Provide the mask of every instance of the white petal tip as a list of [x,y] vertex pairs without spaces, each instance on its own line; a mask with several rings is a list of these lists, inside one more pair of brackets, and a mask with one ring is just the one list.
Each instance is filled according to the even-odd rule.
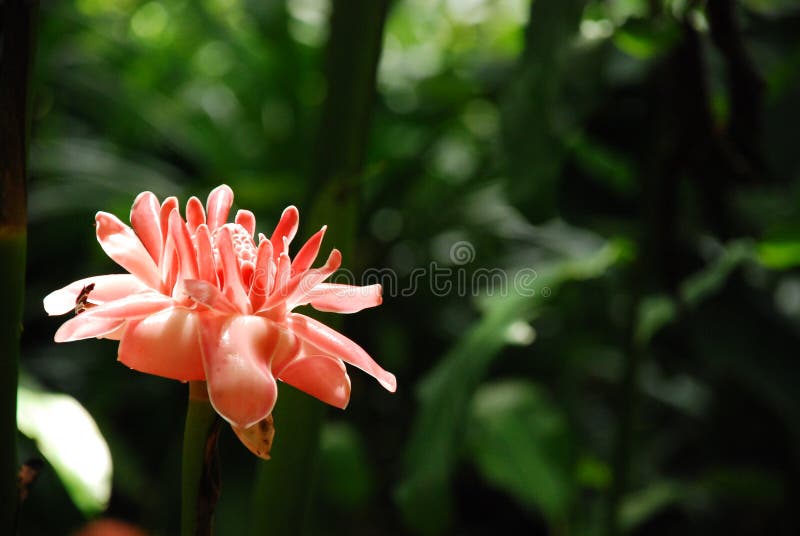
[[384,377],[378,378],[379,383],[388,391],[394,393],[397,388],[397,382],[395,376],[392,374],[387,372]]

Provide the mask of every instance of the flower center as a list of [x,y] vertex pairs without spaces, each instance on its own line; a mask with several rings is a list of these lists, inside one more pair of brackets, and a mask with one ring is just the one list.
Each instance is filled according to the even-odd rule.
[[243,262],[248,261],[255,264],[257,257],[257,250],[253,238],[243,226],[235,223],[228,223],[215,230],[212,236],[212,241],[216,252],[217,246],[218,234],[223,227],[229,228],[231,234],[234,252],[241,266]]

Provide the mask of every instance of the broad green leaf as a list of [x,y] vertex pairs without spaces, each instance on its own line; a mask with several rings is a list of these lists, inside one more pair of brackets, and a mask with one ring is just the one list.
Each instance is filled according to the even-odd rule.
[[349,423],[327,423],[321,431],[320,446],[320,465],[319,476],[321,489],[325,495],[325,499],[339,510],[346,512],[365,506],[373,486],[367,455],[358,432]]
[[574,459],[571,447],[573,443],[566,418],[557,408],[550,404],[531,381],[510,380],[482,386],[476,393],[472,405],[472,416],[467,436],[469,450],[477,466],[487,481],[508,493],[525,506],[537,508],[552,522],[565,518],[574,494],[574,487],[572,482]]
[[420,404],[412,430],[406,457],[407,476],[398,489],[397,498],[406,520],[416,531],[427,534],[437,534],[445,530],[449,522],[450,502],[448,479],[459,452],[458,446],[465,430],[471,396],[485,375],[489,366],[508,343],[507,335],[509,326],[521,320],[527,320],[535,314],[544,294],[555,292],[564,282],[600,277],[625,254],[626,245],[618,242],[605,243],[588,251],[573,252],[574,256],[544,265],[537,269],[533,278],[513,278],[516,288],[508,297],[487,300],[484,304],[484,315],[439,361],[435,368],[420,382],[419,393]]
[[85,515],[90,516],[101,512],[106,508],[111,494],[112,464],[110,451],[97,425],[85,408],[71,396],[30,389],[22,386],[18,388],[18,427],[21,432],[36,442],[38,449],[57,473],[74,503]]

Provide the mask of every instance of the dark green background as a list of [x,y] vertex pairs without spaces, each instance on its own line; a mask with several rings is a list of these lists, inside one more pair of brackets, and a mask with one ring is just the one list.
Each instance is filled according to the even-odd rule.
[[[398,274],[381,307],[346,318],[342,329],[399,378],[393,396],[364,374],[352,370],[353,396],[347,411],[328,410],[308,524],[311,534],[614,534],[797,534],[800,466],[800,149],[800,8],[790,0],[711,1],[396,0],[388,10],[375,99],[357,97],[371,114],[364,172],[349,178],[360,202],[326,221],[332,229],[356,218],[357,241],[343,264],[359,277],[369,266]],[[295,203],[306,220],[320,192],[315,182],[338,145],[320,115],[331,87],[344,88],[360,58],[337,58],[335,70],[324,70],[329,14],[346,0],[73,0],[41,3],[35,65],[29,199],[29,260],[22,370],[51,390],[70,393],[88,408],[110,444],[115,465],[114,491],[108,513],[164,536],[177,533],[181,442],[186,386],[133,372],[115,362],[115,342],[91,340],[56,346],[51,337],[62,319],[46,317],[40,301],[49,291],[87,275],[118,271],[97,246],[92,226],[95,211],[110,210],[126,220],[131,201],[143,189],[187,199],[225,182],[235,189],[237,206],[255,211],[260,231],[269,234],[284,206]],[[256,461],[227,430],[222,439],[223,488],[216,533],[245,534],[255,506],[248,498]],[[23,534],[67,534],[83,522],[52,471],[45,470],[25,508]],[[499,268],[512,284],[517,274],[537,274],[525,287],[492,292],[476,274]],[[449,268],[450,292],[438,292],[425,277],[409,292],[415,269]],[[454,264],[450,249],[465,240],[476,254],[467,264]],[[361,117],[340,114],[335,132]],[[347,25],[373,24],[350,11]],[[22,456],[35,454],[32,444],[22,439]]]

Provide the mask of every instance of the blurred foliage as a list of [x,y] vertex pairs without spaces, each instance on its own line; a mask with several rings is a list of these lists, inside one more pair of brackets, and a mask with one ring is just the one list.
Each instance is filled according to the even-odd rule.
[[[357,239],[345,263],[359,278],[369,266],[381,270],[385,304],[345,320],[343,329],[398,377],[399,391],[390,396],[357,370],[352,372],[353,398],[346,412],[327,412],[308,522],[311,534],[600,534],[618,531],[634,534],[797,534],[800,526],[792,506],[800,500],[800,378],[796,351],[800,342],[800,155],[795,146],[800,114],[800,8],[791,0],[661,0],[394,0],[386,22],[364,174],[358,177],[360,215],[353,225]],[[95,210],[110,210],[126,220],[132,198],[143,189],[184,198],[225,182],[235,188],[237,205],[254,210],[263,232],[290,202],[307,215],[320,198],[314,175],[328,86],[324,68],[331,0],[73,0],[41,3],[31,153],[29,259],[22,369],[46,389],[71,395],[87,409],[106,438],[115,464],[108,514],[166,536],[177,532],[185,385],[128,371],[114,362],[115,342],[51,343],[60,319],[45,318],[40,303],[46,292],[89,274],[118,271],[97,246],[91,226]],[[217,519],[220,534],[246,534],[254,506],[249,498],[257,461],[226,431],[221,441],[223,491]],[[25,506],[23,534],[66,534],[85,521],[54,474],[46,468]],[[21,460],[38,454],[35,443],[20,437]],[[454,256],[455,245],[467,243],[468,258]],[[336,206],[328,204],[329,226],[336,228]]]
[[49,393],[20,385],[18,392],[17,422],[20,431],[36,442],[36,446],[61,479],[68,493],[77,507],[88,516],[104,512],[111,494],[112,462],[108,446],[90,415],[76,400],[68,395]]

